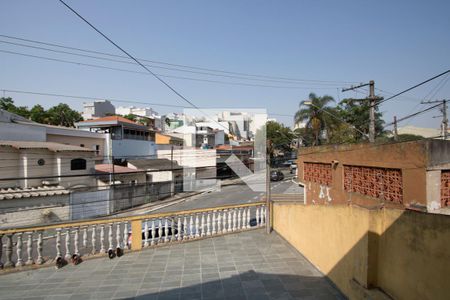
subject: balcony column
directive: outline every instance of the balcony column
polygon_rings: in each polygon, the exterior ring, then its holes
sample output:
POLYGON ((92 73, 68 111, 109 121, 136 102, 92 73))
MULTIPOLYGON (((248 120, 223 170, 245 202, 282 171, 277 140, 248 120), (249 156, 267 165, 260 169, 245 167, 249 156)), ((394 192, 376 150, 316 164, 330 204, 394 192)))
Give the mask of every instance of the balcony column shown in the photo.
POLYGON ((233 209, 232 222, 233 226, 232 227, 232 231, 236 231, 237 227, 237 213, 236 209, 233 209))
POLYGON ((96 253, 96 232, 97 226, 95 225, 92 226, 92 231, 91 240, 92 248, 91 253, 94 254, 96 253))
POLYGON ((242 218, 241 217, 242 213, 242 209, 238 209, 237 222, 237 230, 241 230, 242 226, 241 228, 241 222, 242 218))
POLYGON ((156 239, 155 235, 156 235, 155 221, 156 220, 152 219, 151 232, 151 241, 150 243, 152 246, 155 245, 156 239))
POLYGON ((70 249, 70 229, 68 229, 66 230, 65 239, 65 258, 66 260, 70 260, 71 256, 70 249))
POLYGON ((212 216, 212 230, 211 234, 214 235, 216 234, 216 211, 213 211, 212 216))
POLYGON ((194 238, 194 231, 193 220, 193 216, 191 215, 190 214, 189 230, 189 238, 192 239, 194 238))
POLYGON ((160 218, 158 224, 159 225, 158 228, 158 244, 163 242, 162 233, 163 235, 162 221, 160 218))
POLYGON ((149 232, 148 221, 146 218, 144 221, 144 247, 148 247, 149 245, 149 232))
POLYGON ((123 238, 123 245, 124 249, 129 249, 128 240, 128 222, 125 221, 124 223, 123 238))
MULTIPOLYGON (((120 224, 122 223, 116 223, 116 249, 121 248, 122 248, 121 241, 121 235, 120 224)), ((124 247, 123 248, 124 250, 124 247)))
POLYGON ((106 252, 105 243, 105 226, 102 224, 100 227, 100 253, 104 253, 106 252))
MULTIPOLYGON (((165 218, 164 225, 164 241, 166 244, 169 240, 169 233, 168 218, 165 218)), ((172 225, 173 227, 173 224, 172 225)))
POLYGON ((3 243, 2 238, 3 240, 3 234, 0 234, 0 269, 3 269, 4 265, 3 265, 2 261, 1 257, 2 259, 3 247, 3 243))
POLYGON ((178 216, 177 221, 177 231, 176 240, 178 241, 182 239, 181 232, 182 234, 181 229, 181 218, 182 217, 178 216))
POLYGON ((210 231, 211 223, 210 225, 211 221, 211 217, 209 212, 207 212, 206 227, 207 227, 206 234, 208 236, 212 235, 211 234, 211 229, 210 231))
POLYGON ((201 236, 205 236, 205 219, 204 214, 206 213, 202 212, 201 215, 201 233, 200 231, 201 236))
POLYGON ((61 257, 61 229, 56 229, 56 246, 55 244, 56 250, 56 255, 55 259, 61 257))
POLYGON ((38 257, 36 262, 38 263, 36 264, 43 264, 44 262, 43 255, 42 257, 43 245, 43 233, 44 232, 40 231, 38 233, 37 249, 38 257))
POLYGON ((230 210, 227 211, 228 217, 228 223, 227 232, 231 232, 232 230, 232 211, 230 210))

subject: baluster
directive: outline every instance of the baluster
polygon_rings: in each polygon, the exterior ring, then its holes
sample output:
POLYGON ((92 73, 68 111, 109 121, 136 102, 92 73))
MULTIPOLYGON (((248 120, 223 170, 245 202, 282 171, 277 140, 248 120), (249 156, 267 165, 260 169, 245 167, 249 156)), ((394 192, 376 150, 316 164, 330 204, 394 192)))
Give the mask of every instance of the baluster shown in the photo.
POLYGON ((69 260, 71 258, 70 247, 70 229, 68 229, 66 230, 65 239, 65 256, 66 260, 69 260))
POLYGON ((232 231, 236 231, 237 227, 237 213, 236 209, 233 209, 232 221, 233 225, 232 227, 232 231))
POLYGON ((256 226, 259 227, 260 225, 260 209, 258 206, 256 209, 256 226))
POLYGON ((210 212, 207 212, 207 216, 206 223, 207 228, 206 235, 209 236, 211 235, 211 230, 210 230, 211 225, 210 222, 211 224, 211 219, 210 212))
POLYGON ((57 228, 59 229, 56 229, 56 259, 61 257, 61 229, 57 228))
POLYGON ((230 210, 228 210, 228 223, 227 232, 231 232, 232 230, 232 211, 230 210))
POLYGON ((129 249, 128 240, 128 222, 124 222, 123 239, 123 243, 124 249, 129 249))
POLYGON ((102 224, 100 227, 100 243, 101 247, 100 249, 100 253, 104 253, 106 252, 105 245, 105 225, 102 224))
POLYGON ((4 266, 1 259, 2 259, 3 247, 3 243, 2 238, 3 240, 3 234, 0 234, 0 269, 3 269, 4 266))
POLYGON ((189 238, 192 239, 194 238, 194 232, 193 217, 194 216, 190 215, 189 231, 189 238))
POLYGON ((165 218, 164 229, 164 242, 168 242, 169 240, 169 233, 168 218, 165 218))
POLYGON ((221 230, 222 226, 221 211, 218 211, 217 214, 217 233, 220 234, 222 233, 222 228, 221 230))
POLYGON ((113 227, 112 229, 113 224, 111 223, 109 224, 108 225, 108 251, 113 249, 113 227))
POLYGON ((241 228, 241 224, 242 216, 241 218, 242 213, 242 209, 240 207, 237 212, 237 229, 240 230, 241 230, 242 226, 241 228))
POLYGON ((6 237, 7 237, 6 246, 6 256, 5 267, 14 267, 14 263, 12 262, 13 246, 12 239, 13 235, 11 234, 7 234, 6 237))
POLYGON ((43 264, 44 262, 43 255, 42 257, 43 245, 43 232, 39 230, 38 235, 37 250, 38 256, 37 260, 37 264, 43 264))
POLYGON ((206 213, 202 212, 201 215, 201 229, 200 234, 201 236, 205 236, 205 218, 204 214, 206 213))
POLYGON ((213 211, 212 216, 212 230, 211 234, 214 235, 216 234, 216 211, 213 211))
POLYGON ((199 218, 198 214, 196 214, 195 221, 195 236, 197 239, 200 235, 199 228, 200 230, 199 225, 199 218))
POLYGON ((181 232, 181 218, 182 217, 178 216, 177 221, 177 231, 176 240, 178 241, 182 239, 181 232))
POLYGON ((227 211, 225 210, 223 210, 222 219, 222 233, 224 233, 228 230, 226 230, 227 214, 227 211))
POLYGON ((171 227, 170 232, 171 233, 173 234, 170 236, 170 240, 171 242, 175 241, 175 226, 176 228, 175 221, 175 217, 171 218, 171 224, 172 222, 170 229, 171 227))
POLYGON ((152 221, 151 230, 151 244, 152 246, 155 245, 156 239, 155 234, 156 236, 155 222, 154 218, 152 221))
MULTIPOLYGON (((33 234, 32 232, 28 232, 27 235, 28 236, 27 243, 27 259, 26 264, 28 265, 32 265, 34 262, 32 256, 33 243, 32 238, 33 238, 33 234)), ((1 252, 0 250, 0 254, 1 256, 1 252)))
POLYGON ((162 235, 163 235, 162 221, 163 220, 159 219, 158 234, 158 243, 162 243, 163 241, 163 239, 162 235))
POLYGON ((263 210, 262 215, 262 223, 263 225, 266 224, 266 220, 267 212, 266 206, 262 206, 262 212, 263 210))
POLYGON ((79 228, 77 228, 75 229, 74 244, 74 254, 78 255, 79 257, 79 228))
POLYGON ((94 254, 96 253, 96 230, 97 226, 95 225, 92 226, 92 231, 91 240, 92 248, 91 253, 94 254))
POLYGON ((82 245, 84 249, 87 247, 87 240, 88 236, 87 231, 87 227, 85 227, 87 226, 83 227, 83 235, 82 240, 83 238, 82 243, 82 245))
POLYGON ((16 251, 17 257, 16 267, 20 267, 24 265, 22 257, 22 245, 23 247, 22 238, 23 233, 17 233, 16 251))
POLYGON ((116 223, 116 249, 119 248, 120 248, 124 249, 125 248, 122 248, 121 241, 121 235, 120 224, 122 223, 116 223))
POLYGON ((148 247, 149 245, 149 234, 148 221, 146 218, 144 221, 144 247, 148 247))
POLYGON ((246 225, 248 229, 252 226, 250 226, 251 216, 251 209, 250 206, 247 210, 247 223, 246 225))
POLYGON ((189 236, 186 234, 188 229, 187 217, 185 214, 183 218, 182 233, 182 240, 186 239, 187 238, 188 240, 189 236))

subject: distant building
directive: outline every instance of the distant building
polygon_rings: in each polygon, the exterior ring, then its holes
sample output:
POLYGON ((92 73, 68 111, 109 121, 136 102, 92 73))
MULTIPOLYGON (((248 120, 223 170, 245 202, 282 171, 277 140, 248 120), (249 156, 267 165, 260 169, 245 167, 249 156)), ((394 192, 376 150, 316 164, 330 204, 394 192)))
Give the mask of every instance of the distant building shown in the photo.
MULTIPOLYGON (((442 131, 441 129, 429 128, 419 127, 408 125, 409 126, 399 127, 398 130, 398 134, 409 134, 421 136, 427 138, 441 138, 442 131)), ((450 131, 449 129, 448 133, 449 139, 450 137, 450 131)))
POLYGON ((83 103, 83 111, 82 115, 84 120, 89 120, 104 117, 108 115, 112 115, 116 113, 114 105, 112 105, 110 101, 106 100, 95 100, 97 101, 83 103))
POLYGON ((131 156, 151 156, 156 154, 155 135, 155 131, 143 125, 138 124, 125 118, 118 116, 110 116, 97 119, 79 122, 75 124, 77 128, 92 132, 108 134, 111 145, 110 150, 110 154, 116 158, 125 158, 131 156))
POLYGON ((8 112, 4 110, 0 110, 0 140, 20 141, 53 142, 68 145, 83 147, 95 151, 96 160, 101 160, 107 156, 109 152, 108 145, 108 135, 106 134, 91 132, 67 127, 47 125, 34 122, 14 114, 8 112))
POLYGON ((158 148, 159 149, 170 149, 170 145, 171 146, 175 146, 179 147, 183 146, 183 139, 179 137, 169 134, 165 134, 157 132, 155 134, 155 141, 158 148), (169 146, 169 147, 163 147, 165 146, 169 146))
POLYGON ((153 117, 159 114, 151 108, 149 107, 143 107, 143 108, 132 106, 120 106, 116 108, 116 114, 123 115, 128 115, 130 114, 138 116, 154 118, 153 117))

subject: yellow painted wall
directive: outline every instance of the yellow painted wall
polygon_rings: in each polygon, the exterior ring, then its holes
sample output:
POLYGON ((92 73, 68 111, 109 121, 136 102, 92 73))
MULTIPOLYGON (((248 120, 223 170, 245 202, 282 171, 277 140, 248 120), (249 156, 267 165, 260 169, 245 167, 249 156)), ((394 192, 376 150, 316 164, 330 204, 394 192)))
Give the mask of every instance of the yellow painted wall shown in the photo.
POLYGON ((372 210, 356 207, 341 205, 328 206, 320 205, 307 205, 283 202, 274 204, 274 229, 333 281, 350 299, 360 299, 366 297, 380 298, 382 294, 371 288, 378 287, 396 299, 450 299, 450 287, 447 282, 450 277, 450 216, 430 214, 392 209, 372 210))

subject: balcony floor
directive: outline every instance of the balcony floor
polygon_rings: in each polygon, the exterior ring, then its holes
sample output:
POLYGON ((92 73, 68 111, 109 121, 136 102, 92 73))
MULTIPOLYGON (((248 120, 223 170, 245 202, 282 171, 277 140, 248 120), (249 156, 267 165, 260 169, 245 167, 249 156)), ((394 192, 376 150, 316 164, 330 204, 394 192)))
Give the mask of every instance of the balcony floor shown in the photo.
POLYGON ((0 276, 0 299, 134 299, 345 299, 345 297, 325 279, 323 275, 300 254, 277 234, 266 235, 262 229, 256 230, 156 248, 151 248, 138 252, 128 253, 121 257, 113 259, 103 258, 88 260, 77 266, 68 265, 62 269, 46 268, 30 271, 19 272, 0 276))

